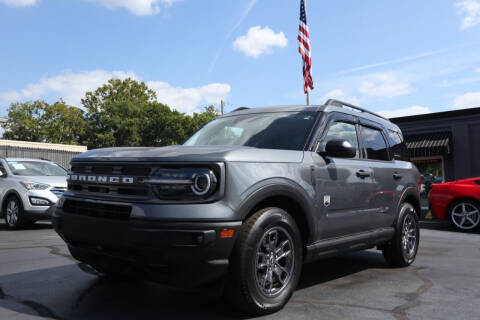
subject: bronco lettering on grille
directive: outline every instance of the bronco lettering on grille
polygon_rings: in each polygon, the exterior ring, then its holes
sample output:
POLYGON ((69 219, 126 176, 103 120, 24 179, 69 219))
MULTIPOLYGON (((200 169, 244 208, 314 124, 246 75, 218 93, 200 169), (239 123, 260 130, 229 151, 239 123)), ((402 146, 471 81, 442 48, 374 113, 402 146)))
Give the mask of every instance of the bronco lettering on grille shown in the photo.
POLYGON ((111 176, 81 175, 80 175, 71 174, 67 175, 67 181, 74 182, 89 182, 94 183, 115 184, 133 184, 134 182, 134 178, 132 177, 125 177, 111 176))

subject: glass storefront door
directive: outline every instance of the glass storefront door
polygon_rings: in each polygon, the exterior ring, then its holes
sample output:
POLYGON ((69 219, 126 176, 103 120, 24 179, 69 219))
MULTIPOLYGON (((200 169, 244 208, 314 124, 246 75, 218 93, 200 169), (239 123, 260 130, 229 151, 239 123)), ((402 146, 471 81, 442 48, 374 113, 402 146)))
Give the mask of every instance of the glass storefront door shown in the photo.
POLYGON ((428 199, 428 193, 430 192, 432 184, 437 183, 441 183, 445 181, 444 176, 444 172, 443 159, 441 156, 439 157, 413 158, 411 161, 416 165, 419 170, 421 174, 421 204, 422 210, 428 210, 429 206, 428 199))

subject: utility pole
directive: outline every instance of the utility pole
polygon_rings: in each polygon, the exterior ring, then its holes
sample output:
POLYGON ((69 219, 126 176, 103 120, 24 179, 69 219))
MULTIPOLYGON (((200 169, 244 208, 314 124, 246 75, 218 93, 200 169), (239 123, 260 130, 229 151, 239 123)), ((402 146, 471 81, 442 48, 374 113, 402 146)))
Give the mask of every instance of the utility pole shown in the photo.
POLYGON ((221 101, 221 112, 222 116, 224 113, 224 109, 225 103, 223 99, 221 101))

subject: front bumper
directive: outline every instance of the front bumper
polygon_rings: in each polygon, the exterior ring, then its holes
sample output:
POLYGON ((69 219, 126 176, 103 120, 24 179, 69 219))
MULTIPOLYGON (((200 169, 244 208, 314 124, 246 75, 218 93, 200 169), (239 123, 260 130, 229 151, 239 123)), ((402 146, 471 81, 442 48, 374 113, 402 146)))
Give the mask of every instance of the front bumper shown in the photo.
MULTIPOLYGON (((154 281, 188 287, 194 287, 211 282, 225 275, 228 269, 228 260, 241 222, 193 222, 167 221, 159 219, 151 220, 132 218, 122 221, 99 217, 68 213, 61 208, 57 208, 53 215, 52 220, 55 230, 66 242, 74 258, 90 265, 99 270, 113 270, 119 273, 132 273, 154 281), (220 238, 220 231, 224 229, 235 229, 235 234, 233 238, 220 238)), ((157 206, 157 210, 161 211, 161 206, 157 206)), ((177 212, 181 214, 181 205, 177 212)))
POLYGON ((55 210, 56 206, 55 205, 58 200, 57 196, 48 190, 28 190, 19 194, 22 201, 22 203, 26 217, 33 220, 50 220, 52 215, 55 210), (50 201, 51 205, 43 206, 45 205, 33 205, 30 200, 31 196, 32 197, 43 199, 50 201))

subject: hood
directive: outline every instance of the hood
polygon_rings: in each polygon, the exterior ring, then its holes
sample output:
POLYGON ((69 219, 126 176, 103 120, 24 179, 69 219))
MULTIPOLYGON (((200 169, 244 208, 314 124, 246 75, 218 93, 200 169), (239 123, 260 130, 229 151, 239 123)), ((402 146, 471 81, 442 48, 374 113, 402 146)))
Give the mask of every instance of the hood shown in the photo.
POLYGON ((301 162, 303 159, 303 151, 264 149, 250 147, 236 146, 170 146, 166 147, 109 148, 92 150, 74 157, 72 161, 147 161, 170 162, 221 162, 225 161, 240 162, 274 162, 278 163, 301 162))
POLYGON ((60 187, 65 188, 67 187, 67 183, 66 178, 65 176, 13 176, 20 181, 29 182, 34 182, 48 184, 53 187, 60 187))

